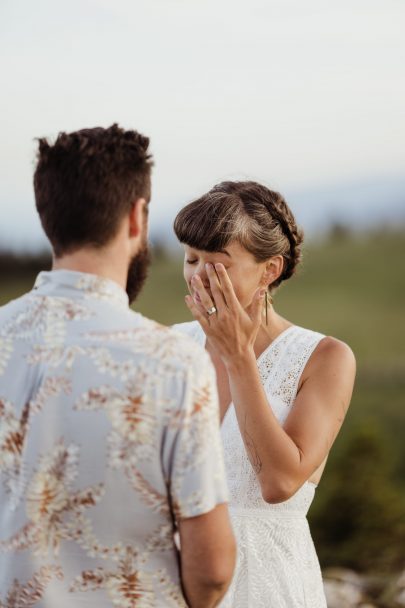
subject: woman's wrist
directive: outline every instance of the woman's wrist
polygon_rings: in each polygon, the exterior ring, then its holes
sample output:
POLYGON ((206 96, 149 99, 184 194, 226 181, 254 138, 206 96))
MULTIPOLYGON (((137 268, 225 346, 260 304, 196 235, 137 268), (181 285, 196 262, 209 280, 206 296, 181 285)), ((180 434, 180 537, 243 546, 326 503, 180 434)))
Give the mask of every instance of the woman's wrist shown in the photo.
POLYGON ((256 358, 253 346, 252 346, 239 353, 235 353, 223 359, 223 362, 229 374, 230 373, 239 373, 244 372, 253 362, 256 366, 256 358))

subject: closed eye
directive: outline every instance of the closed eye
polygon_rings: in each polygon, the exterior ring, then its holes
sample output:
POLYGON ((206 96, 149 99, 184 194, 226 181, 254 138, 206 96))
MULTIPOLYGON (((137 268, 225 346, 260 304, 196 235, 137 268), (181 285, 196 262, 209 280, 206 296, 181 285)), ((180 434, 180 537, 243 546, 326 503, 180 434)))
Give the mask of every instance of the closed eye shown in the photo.
MULTIPOLYGON (((197 259, 193 260, 194 259, 186 259, 185 262, 190 265, 193 265, 197 263, 198 261, 197 259)), ((223 263, 225 270, 226 270, 230 267, 226 266, 223 263)))

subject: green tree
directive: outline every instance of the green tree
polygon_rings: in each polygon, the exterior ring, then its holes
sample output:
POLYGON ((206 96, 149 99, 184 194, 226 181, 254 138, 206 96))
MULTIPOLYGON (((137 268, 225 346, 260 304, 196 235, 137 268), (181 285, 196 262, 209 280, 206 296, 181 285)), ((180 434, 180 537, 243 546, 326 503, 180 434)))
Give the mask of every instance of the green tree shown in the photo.
POLYGON ((327 473, 322 494, 311 516, 311 527, 322 567, 333 566, 349 567, 364 572, 381 572, 398 571, 405 566, 405 502, 402 494, 395 486, 390 477, 393 462, 387 437, 381 432, 374 422, 368 422, 354 429, 333 470, 327 473))

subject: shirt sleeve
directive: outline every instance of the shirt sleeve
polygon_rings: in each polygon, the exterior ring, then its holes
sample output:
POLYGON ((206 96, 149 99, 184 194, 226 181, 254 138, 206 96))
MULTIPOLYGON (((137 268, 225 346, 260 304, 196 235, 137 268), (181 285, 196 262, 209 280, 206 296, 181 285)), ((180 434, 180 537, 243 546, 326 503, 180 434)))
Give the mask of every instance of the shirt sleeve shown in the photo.
POLYGON ((202 349, 198 348, 198 358, 192 361, 182 377, 177 379, 176 388, 180 398, 177 406, 172 409, 166 426, 163 456, 163 465, 168 486, 173 513, 176 519, 188 518, 207 513, 218 505, 229 500, 225 474, 225 470, 220 432, 219 409, 215 372, 208 354, 202 349))

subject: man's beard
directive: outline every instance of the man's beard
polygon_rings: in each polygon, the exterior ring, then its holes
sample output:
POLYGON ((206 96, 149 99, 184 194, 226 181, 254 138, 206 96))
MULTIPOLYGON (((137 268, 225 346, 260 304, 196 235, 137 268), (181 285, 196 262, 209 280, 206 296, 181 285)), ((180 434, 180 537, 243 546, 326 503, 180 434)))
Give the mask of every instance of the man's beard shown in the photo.
POLYGON ((147 242, 145 242, 140 250, 132 259, 129 266, 126 288, 130 303, 134 302, 141 291, 148 275, 148 271, 151 260, 151 256, 149 246, 147 242))

